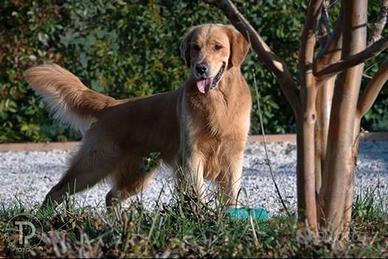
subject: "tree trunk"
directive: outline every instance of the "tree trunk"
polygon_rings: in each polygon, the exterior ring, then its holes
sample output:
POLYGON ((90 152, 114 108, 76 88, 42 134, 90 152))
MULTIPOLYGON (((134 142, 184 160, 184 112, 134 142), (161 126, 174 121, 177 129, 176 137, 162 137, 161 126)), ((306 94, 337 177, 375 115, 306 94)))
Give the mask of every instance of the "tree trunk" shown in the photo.
POLYGON ((315 31, 319 21, 321 12, 322 0, 312 0, 309 4, 308 8, 301 40, 299 63, 301 87, 300 90, 300 104, 302 109, 299 109, 299 113, 296 119, 298 130, 298 144, 297 148, 298 154, 297 166, 298 200, 298 213, 300 220, 304 222, 313 230, 317 230, 316 200, 315 157, 315 141, 314 137, 315 133, 316 113, 316 107, 317 85, 316 77, 312 74, 313 66, 315 45, 317 40, 315 31))
MULTIPOLYGON (((318 81, 317 106, 317 120, 315 132, 316 153, 315 164, 316 193, 319 195, 320 191, 321 193, 323 168, 325 163, 327 151, 327 146, 329 134, 330 117, 335 84, 337 76, 334 76, 329 79, 322 81, 318 81)), ((336 25, 328 43, 327 48, 322 50, 314 65, 320 70, 332 63, 340 61, 342 49, 342 15, 337 19, 336 25)), ((321 219, 323 214, 322 207, 318 198, 317 200, 317 214, 321 219)))
MULTIPOLYGON (((326 160, 329 126, 331 110, 333 96, 336 77, 334 77, 328 80, 318 89, 316 105, 317 109, 317 120, 315 130, 315 184, 316 192, 319 196, 321 190, 322 182, 323 166, 326 160)), ((322 215, 321 205, 319 199, 317 199, 317 214, 320 218, 322 215)))
MULTIPOLYGON (((353 158, 354 128, 355 117, 363 69, 363 63, 346 70, 338 76, 335 88, 332 111, 330 121, 328 149, 324 168, 323 187, 321 191, 321 206, 323 206, 323 225, 331 232, 337 235, 343 230, 341 228, 344 217, 346 195, 344 195, 344 186, 346 193, 353 193, 353 180, 354 162, 353 158)), ((366 45, 367 4, 367 0, 342 0, 344 10, 343 37, 343 41, 342 60, 365 49, 366 45)))
MULTIPOLYGON (((367 35, 367 0, 341 0, 341 13, 331 37, 325 36, 328 42, 316 57, 316 32, 324 2, 328 7, 327 0, 311 0, 308 7, 301 40, 299 63, 300 88, 297 87, 284 61, 274 53, 234 5, 230 0, 208 0, 222 11, 251 44, 259 59, 277 78, 281 88, 295 114, 297 130, 297 193, 299 222, 315 231, 321 226, 335 238, 347 237, 351 217, 354 188, 354 172, 357 158, 360 126, 361 119, 371 107, 388 78, 388 62, 383 63, 380 69, 369 83, 359 100, 359 94, 364 63, 368 59, 377 55, 388 47, 388 37, 380 37, 387 19, 388 0, 381 0, 381 10, 372 34, 370 43, 366 49, 367 35)), ((324 9, 324 19, 328 18, 327 9, 324 9)), ((329 27, 325 24, 325 31, 329 27)))

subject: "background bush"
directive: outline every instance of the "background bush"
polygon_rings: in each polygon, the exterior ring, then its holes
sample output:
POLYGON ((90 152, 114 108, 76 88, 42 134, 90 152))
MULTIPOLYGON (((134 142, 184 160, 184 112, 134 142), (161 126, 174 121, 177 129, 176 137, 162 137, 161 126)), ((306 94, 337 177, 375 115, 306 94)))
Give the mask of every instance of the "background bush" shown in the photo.
MULTIPOLYGON (((105 93, 117 98, 145 95, 179 88, 186 79, 188 72, 178 52, 180 42, 189 27, 203 23, 227 23, 226 19, 219 11, 200 1, 182 1, 166 0, 144 1, 51 1, 47 0, 35 1, 3 0, 0 9, 0 142, 45 141, 59 141, 79 139, 79 136, 62 125, 50 119, 39 99, 22 79, 22 74, 25 69, 38 64, 55 62, 65 67, 80 77, 85 84, 97 91, 105 93)), ((290 70, 295 71, 299 39, 304 17, 305 1, 272 0, 246 1, 236 1, 238 6, 272 48, 291 65, 290 70)), ((265 126, 267 133, 286 133, 294 132, 294 122, 291 109, 286 102, 274 77, 258 61, 251 53, 244 64, 243 71, 249 83, 253 88, 253 76, 257 79, 265 126)), ((380 95, 378 102, 363 122, 363 127, 369 130, 388 130, 388 91, 380 95)), ((259 133, 259 124, 256 103, 253 104, 251 133, 259 133)), ((372 75, 376 71, 379 60, 367 63, 365 77, 372 75)), ((374 5, 371 9, 371 20, 375 17, 378 1, 372 1, 374 5)))

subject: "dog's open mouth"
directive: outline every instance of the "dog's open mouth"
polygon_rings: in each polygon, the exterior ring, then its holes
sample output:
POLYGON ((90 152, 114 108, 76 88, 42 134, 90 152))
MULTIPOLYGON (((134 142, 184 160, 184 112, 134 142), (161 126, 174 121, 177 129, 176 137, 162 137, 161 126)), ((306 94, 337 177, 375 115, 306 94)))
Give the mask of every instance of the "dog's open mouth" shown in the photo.
POLYGON ((225 62, 224 62, 218 73, 217 72, 216 76, 207 78, 196 82, 198 90, 202 93, 204 94, 208 92, 210 90, 216 87, 218 83, 222 77, 223 73, 225 69, 225 62))

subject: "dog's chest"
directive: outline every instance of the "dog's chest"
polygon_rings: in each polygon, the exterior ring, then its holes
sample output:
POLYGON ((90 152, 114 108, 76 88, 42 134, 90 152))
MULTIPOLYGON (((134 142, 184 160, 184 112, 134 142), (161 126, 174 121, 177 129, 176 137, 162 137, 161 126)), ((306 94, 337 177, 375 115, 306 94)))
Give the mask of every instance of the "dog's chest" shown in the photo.
POLYGON ((196 131, 202 131, 201 134, 221 135, 233 126, 233 122, 236 118, 235 114, 235 110, 232 106, 227 104, 224 99, 218 96, 207 97, 201 96, 193 96, 189 99, 188 106, 188 113, 192 125, 196 131))

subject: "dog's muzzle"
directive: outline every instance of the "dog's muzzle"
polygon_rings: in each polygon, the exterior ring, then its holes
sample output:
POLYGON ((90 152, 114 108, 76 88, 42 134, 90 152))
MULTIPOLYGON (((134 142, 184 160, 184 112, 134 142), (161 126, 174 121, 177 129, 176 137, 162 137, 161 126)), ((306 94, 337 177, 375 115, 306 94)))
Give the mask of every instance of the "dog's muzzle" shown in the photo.
MULTIPOLYGON (((214 77, 210 77, 200 80, 197 81, 196 84, 199 91, 204 94, 213 89, 216 88, 216 87, 221 79, 225 69, 226 64, 224 61, 223 64, 218 72, 214 77)), ((203 67, 197 66, 196 67, 197 72, 201 72, 205 69, 203 67)))

